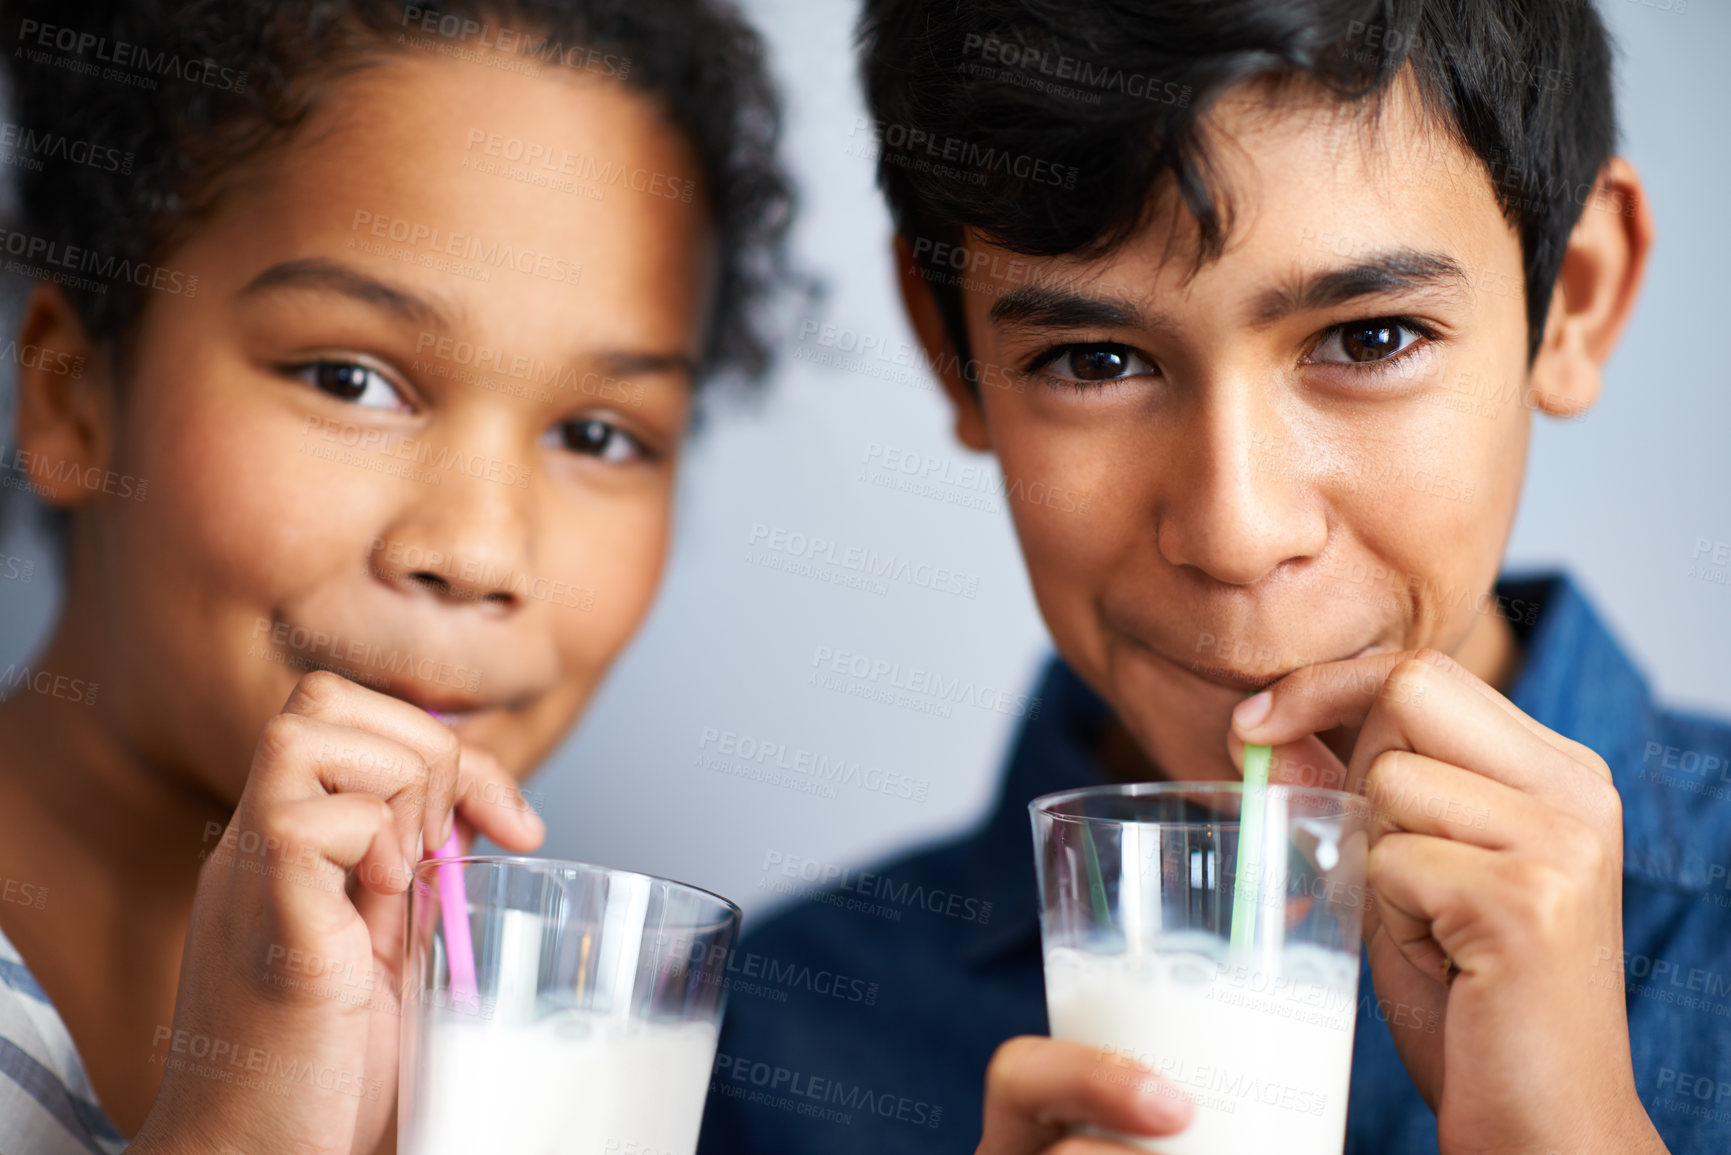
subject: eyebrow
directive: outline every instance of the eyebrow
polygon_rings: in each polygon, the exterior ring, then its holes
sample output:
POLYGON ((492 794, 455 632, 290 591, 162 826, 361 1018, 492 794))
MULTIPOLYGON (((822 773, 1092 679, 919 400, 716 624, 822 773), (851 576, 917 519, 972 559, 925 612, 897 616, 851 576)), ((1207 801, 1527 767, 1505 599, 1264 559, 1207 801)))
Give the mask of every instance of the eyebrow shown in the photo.
POLYGON ((598 355, 596 359, 608 372, 623 377, 636 374, 650 375, 677 373, 694 380, 698 376, 699 366, 695 359, 683 353, 624 351, 610 351, 598 355))
POLYGON ((425 298, 337 262, 322 258, 309 258, 281 262, 262 271, 243 287, 237 295, 251 296, 282 289, 298 289, 336 293, 396 314, 405 320, 419 325, 447 330, 453 327, 447 312, 425 298))
POLYGON ((1040 285, 1023 285, 1004 293, 991 306, 988 316, 991 323, 997 326, 1035 328, 1160 327, 1133 302, 1118 296, 1090 296, 1069 290, 1040 285))
POLYGON ((1302 273, 1291 283, 1261 292, 1251 308, 1256 323, 1267 326, 1295 313, 1331 308, 1365 297, 1425 290, 1452 292, 1471 290, 1471 281, 1462 265, 1447 254, 1409 249, 1399 249, 1373 254, 1362 260, 1318 273, 1302 273))
MULTIPOLYGON (((1408 249, 1375 253, 1354 263, 1316 273, 1302 273, 1289 283, 1263 291, 1254 300, 1250 314, 1257 325, 1270 325, 1295 313, 1335 307, 1363 297, 1424 290, 1470 290, 1470 280, 1462 264, 1445 254, 1408 249)), ((1115 295, 1096 296, 1043 285, 1023 285, 1004 293, 992 304, 987 317, 994 326, 1039 329, 1130 328, 1153 331, 1172 330, 1176 325, 1162 313, 1145 311, 1131 299, 1115 295)))

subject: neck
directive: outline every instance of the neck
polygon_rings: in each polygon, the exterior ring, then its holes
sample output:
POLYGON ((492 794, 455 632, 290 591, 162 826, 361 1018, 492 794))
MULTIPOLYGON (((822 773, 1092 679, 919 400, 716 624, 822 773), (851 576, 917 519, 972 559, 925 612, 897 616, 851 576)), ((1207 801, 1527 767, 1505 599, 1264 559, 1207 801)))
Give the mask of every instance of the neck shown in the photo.
POLYGON ((65 615, 48 651, 28 665, 30 681, 18 681, 0 710, 0 865, 9 877, 32 881, 49 892, 44 919, 7 918, 4 925, 44 942, 33 930, 53 926, 55 935, 98 936, 118 947, 113 937, 153 938, 165 935, 178 944, 190 912, 207 821, 226 824, 230 809, 212 794, 154 764, 132 737, 123 715, 125 695, 114 695, 105 675, 119 671, 100 659, 101 648, 84 645, 65 615), (86 685, 73 687, 68 678, 81 679, 86 685))

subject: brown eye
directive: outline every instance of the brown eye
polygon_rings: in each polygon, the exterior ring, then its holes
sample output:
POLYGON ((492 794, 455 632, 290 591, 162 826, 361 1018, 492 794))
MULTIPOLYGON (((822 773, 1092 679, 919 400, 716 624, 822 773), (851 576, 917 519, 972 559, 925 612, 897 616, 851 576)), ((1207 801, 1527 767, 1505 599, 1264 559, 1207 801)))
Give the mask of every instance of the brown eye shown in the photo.
POLYGON ((562 423, 552 431, 558 446, 574 453, 594 457, 609 463, 621 463, 636 460, 646 456, 643 447, 636 439, 612 423, 604 420, 592 418, 562 423))
POLYGON ((320 361, 296 369, 296 375, 314 388, 330 396, 368 408, 403 409, 407 407, 401 395, 381 372, 366 365, 354 362, 320 361))
POLYGON ((315 368, 315 383, 318 388, 346 400, 355 400, 364 395, 368 384, 368 371, 359 366, 321 361, 315 368))
POLYGON ((1348 364, 1366 364, 1386 361, 1408 350, 1425 335, 1416 324, 1396 318, 1377 318, 1337 326, 1327 332, 1308 360, 1317 363, 1348 364))
POLYGON ((1401 330, 1398 325, 1387 324, 1352 328, 1342 333, 1342 347, 1349 358, 1360 362, 1377 360, 1399 351, 1401 330))
POLYGON ((1147 359, 1129 346, 1112 343, 1065 346, 1055 351, 1044 363, 1044 372, 1061 380, 1076 382, 1105 382, 1154 373, 1154 369, 1147 359))

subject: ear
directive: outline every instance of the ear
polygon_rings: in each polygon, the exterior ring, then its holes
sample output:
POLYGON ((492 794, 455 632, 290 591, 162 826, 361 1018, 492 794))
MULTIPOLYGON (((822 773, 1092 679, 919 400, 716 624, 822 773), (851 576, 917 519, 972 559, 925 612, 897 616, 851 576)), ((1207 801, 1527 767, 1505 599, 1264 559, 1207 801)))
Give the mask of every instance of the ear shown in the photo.
POLYGON ((1638 175, 1626 158, 1613 157, 1604 167, 1581 216, 1571 234, 1550 305, 1540 346, 1529 378, 1532 401, 1543 412, 1557 417, 1579 414, 1597 402, 1603 387, 1603 368, 1634 309, 1655 234, 1654 218, 1638 175))
POLYGON ((66 510, 101 496, 104 488, 80 483, 93 469, 106 470, 112 437, 113 406, 107 378, 107 360, 93 345, 76 310, 56 286, 42 283, 31 292, 15 341, 15 360, 18 366, 15 432, 19 462, 37 494, 50 505, 66 510))
POLYGON ((987 453, 991 448, 990 436, 977 388, 967 380, 957 353, 954 349, 930 285, 916 259, 906 237, 898 233, 895 239, 895 254, 901 294, 906 311, 927 358, 955 409, 956 436, 965 447, 987 453))

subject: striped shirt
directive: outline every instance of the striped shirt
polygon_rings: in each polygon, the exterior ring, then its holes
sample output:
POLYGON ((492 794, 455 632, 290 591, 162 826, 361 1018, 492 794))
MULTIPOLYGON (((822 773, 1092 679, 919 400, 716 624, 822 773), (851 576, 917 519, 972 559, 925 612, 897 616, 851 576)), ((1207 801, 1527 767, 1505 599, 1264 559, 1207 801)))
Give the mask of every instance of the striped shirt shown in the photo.
POLYGON ((113 1155, 124 1150, 128 1141, 116 1130, 100 1107, 66 1026, 8 938, 0 930, 0 1155, 113 1155))

